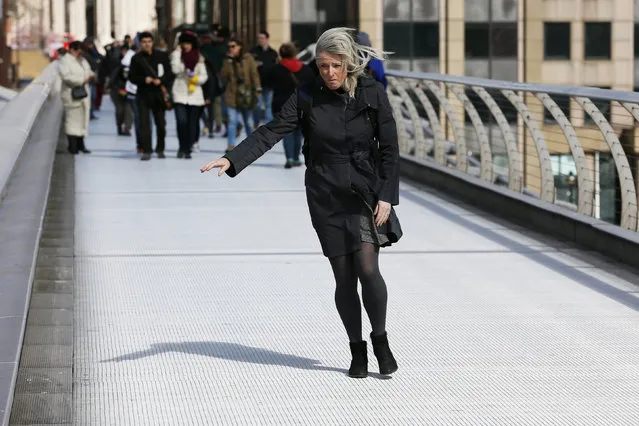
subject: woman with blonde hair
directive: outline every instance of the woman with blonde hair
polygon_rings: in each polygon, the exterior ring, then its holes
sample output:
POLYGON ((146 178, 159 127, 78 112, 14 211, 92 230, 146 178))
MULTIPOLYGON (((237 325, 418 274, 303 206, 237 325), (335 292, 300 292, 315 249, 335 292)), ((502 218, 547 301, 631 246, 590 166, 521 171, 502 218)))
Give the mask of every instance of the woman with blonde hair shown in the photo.
POLYGON ((287 101, 273 120, 260 128, 229 153, 201 168, 202 173, 219 167, 218 175, 227 174, 234 177, 297 127, 302 126, 305 139, 304 155, 307 166, 305 180, 307 200, 313 226, 318 236, 324 255, 329 259, 336 282, 335 303, 349 339, 352 359, 348 375, 359 379, 368 375, 367 345, 362 336, 361 302, 358 292, 358 279, 361 283, 363 304, 372 326, 371 340, 381 374, 392 374, 398 367, 388 343, 386 330, 387 288, 378 266, 379 249, 398 241, 403 233, 392 206, 398 204, 399 186, 399 152, 396 127, 388 98, 382 85, 365 74, 365 68, 370 58, 384 59, 384 52, 355 43, 353 30, 346 28, 333 28, 323 33, 316 44, 316 60, 320 75, 313 83, 301 86, 287 101))

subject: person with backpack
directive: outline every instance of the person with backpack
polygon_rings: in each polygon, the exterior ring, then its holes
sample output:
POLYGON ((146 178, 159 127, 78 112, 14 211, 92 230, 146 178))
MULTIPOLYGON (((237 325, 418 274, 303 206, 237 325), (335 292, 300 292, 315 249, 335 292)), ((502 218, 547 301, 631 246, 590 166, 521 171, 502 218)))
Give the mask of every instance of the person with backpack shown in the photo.
POLYGON ((257 98, 262 91, 261 83, 254 58, 250 53, 244 53, 242 41, 231 38, 228 43, 228 53, 222 67, 221 74, 225 87, 225 100, 228 116, 228 145, 226 151, 230 152, 235 147, 236 133, 240 115, 242 117, 245 127, 247 136, 252 133, 252 113, 257 103, 257 98))
POLYGON ((324 256, 328 258, 336 281, 335 302, 349 340, 352 358, 348 374, 355 379, 368 376, 367 342, 362 339, 361 303, 358 291, 358 279, 361 283, 363 304, 372 327, 371 340, 381 375, 391 374, 399 368, 390 349, 386 331, 387 287, 379 269, 378 258, 380 249, 398 241, 402 235, 401 226, 392 206, 399 204, 399 150, 396 125, 388 97, 382 85, 364 73, 369 58, 383 59, 385 52, 355 43, 353 30, 346 28, 333 28, 324 32, 317 41, 315 56, 321 76, 310 84, 300 86, 290 97, 272 121, 259 128, 229 153, 205 165, 199 170, 203 173, 219 167, 218 175, 236 176, 271 148, 282 138, 301 125, 305 139, 304 152, 307 167, 305 178, 306 194, 312 223, 320 242, 324 256))
MULTIPOLYGON (((272 110, 274 114, 278 114, 286 102, 300 84, 312 82, 316 77, 310 67, 304 64, 296 58, 297 51, 294 44, 290 43, 285 43, 280 46, 279 53, 282 59, 280 63, 274 66, 267 71, 267 77, 271 84, 273 91, 272 110)), ((299 127, 288 135, 284 136, 283 141, 286 158, 285 168, 301 166, 300 156, 302 144, 302 131, 299 127)))

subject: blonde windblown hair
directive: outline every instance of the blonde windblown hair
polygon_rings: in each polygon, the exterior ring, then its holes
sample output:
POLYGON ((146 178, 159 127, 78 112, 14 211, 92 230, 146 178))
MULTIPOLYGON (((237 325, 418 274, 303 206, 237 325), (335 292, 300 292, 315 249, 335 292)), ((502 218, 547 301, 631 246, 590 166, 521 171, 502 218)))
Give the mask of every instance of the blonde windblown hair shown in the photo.
POLYGON ((352 97, 354 97, 357 84, 357 78, 362 75, 370 59, 374 58, 384 60, 389 53, 375 48, 358 44, 353 35, 357 33, 354 29, 343 27, 337 27, 325 31, 319 38, 316 45, 316 57, 322 52, 341 56, 343 65, 347 68, 347 76, 342 88, 352 97))

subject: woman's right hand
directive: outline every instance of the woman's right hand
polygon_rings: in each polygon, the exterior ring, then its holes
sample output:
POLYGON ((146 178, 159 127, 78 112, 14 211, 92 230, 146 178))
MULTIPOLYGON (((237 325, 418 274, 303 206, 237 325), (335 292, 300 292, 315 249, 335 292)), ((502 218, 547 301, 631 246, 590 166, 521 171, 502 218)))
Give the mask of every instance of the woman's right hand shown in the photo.
POLYGON ((219 168, 218 175, 219 177, 226 172, 230 168, 231 164, 229 160, 225 157, 221 157, 208 163, 200 169, 201 173, 207 172, 215 168, 219 168))

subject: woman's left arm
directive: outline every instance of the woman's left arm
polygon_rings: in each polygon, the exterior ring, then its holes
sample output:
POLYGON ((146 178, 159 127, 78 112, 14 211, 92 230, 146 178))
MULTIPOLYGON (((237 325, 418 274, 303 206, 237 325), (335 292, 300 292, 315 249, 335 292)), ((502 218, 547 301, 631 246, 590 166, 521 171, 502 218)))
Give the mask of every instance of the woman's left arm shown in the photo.
POLYGON ((378 194, 378 199, 396 206, 399 202, 399 150, 396 125, 388 97, 381 83, 376 84, 378 100, 377 133, 379 143, 380 163, 379 172, 382 184, 378 194))

